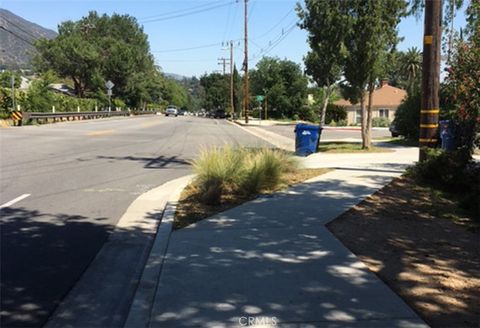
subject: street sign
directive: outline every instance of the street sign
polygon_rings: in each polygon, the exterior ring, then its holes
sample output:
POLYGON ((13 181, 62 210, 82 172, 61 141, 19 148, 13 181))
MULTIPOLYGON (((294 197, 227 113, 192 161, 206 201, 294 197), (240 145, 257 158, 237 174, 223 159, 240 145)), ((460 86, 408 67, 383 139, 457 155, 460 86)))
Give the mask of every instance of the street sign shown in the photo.
POLYGON ((107 81, 105 85, 108 90, 110 90, 115 86, 113 82, 109 80, 110 81, 107 81))
POLYGON ((256 98, 257 103, 258 102, 262 102, 263 101, 265 97, 262 95, 257 95, 256 98))
POLYGON ((107 95, 110 96, 112 96, 112 90, 110 89, 107 90, 107 95))

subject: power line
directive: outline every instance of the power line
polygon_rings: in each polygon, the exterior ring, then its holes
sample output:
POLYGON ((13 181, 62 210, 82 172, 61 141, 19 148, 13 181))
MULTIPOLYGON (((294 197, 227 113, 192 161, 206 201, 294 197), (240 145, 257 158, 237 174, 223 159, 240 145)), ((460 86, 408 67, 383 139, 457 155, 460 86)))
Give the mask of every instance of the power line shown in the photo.
POLYGON ((255 40, 260 39, 266 36, 267 35, 281 24, 290 14, 290 13, 294 11, 294 9, 292 8, 275 24, 266 32, 259 36, 254 38, 255 40))
POLYGON ((295 23, 286 29, 287 30, 282 29, 282 33, 278 38, 273 41, 270 41, 268 46, 260 51, 260 52, 254 55, 250 60, 254 60, 260 57, 260 56, 268 54, 271 51, 279 44, 295 29, 297 22, 295 22, 295 23))
POLYGON ((153 53, 162 53, 175 52, 179 52, 193 50, 198 49, 215 47, 219 46, 223 44, 222 42, 218 42, 220 43, 215 43, 197 46, 193 47, 183 48, 172 49, 166 50, 150 51, 153 53))
POLYGON ((2 29, 11 34, 17 38, 31 45, 32 46, 34 46, 34 44, 30 41, 27 40, 15 33, 7 29, 3 26, 0 26, 0 29, 2 29))
POLYGON ((170 16, 176 14, 178 14, 201 8, 210 6, 214 4, 222 2, 222 0, 218 0, 220 1, 208 2, 201 5, 182 9, 175 10, 168 12, 160 14, 152 15, 139 18, 138 19, 139 21, 165 17, 166 16, 170 16))
POLYGON ((187 12, 179 14, 167 16, 156 19, 150 19, 142 21, 140 22, 144 24, 149 23, 163 21, 179 18, 196 14, 201 13, 219 8, 231 5, 235 3, 235 1, 230 1, 232 2, 224 3, 202 9, 194 10, 187 12))

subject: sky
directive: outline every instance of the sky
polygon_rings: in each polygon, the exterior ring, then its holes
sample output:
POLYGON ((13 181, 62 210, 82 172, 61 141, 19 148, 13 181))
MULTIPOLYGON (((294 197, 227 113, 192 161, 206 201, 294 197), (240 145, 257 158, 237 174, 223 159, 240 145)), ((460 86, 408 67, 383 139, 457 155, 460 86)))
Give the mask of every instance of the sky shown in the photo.
MULTIPOLYGON (((164 72, 199 77, 204 74, 223 70, 221 58, 230 58, 228 43, 233 40, 234 48, 234 62, 238 69, 242 68, 244 46, 243 33, 244 0, 60 0, 0 0, 0 7, 8 10, 28 20, 50 29, 57 31, 57 25, 66 20, 77 20, 94 10, 101 14, 127 14, 135 17, 142 26, 149 39, 151 51, 155 58, 156 64, 160 66, 164 72)), ((304 55, 308 52, 307 33, 296 26, 297 18, 295 11, 297 0, 248 0, 249 68, 253 68, 263 55, 287 59, 301 64, 304 55)), ((402 51, 414 46, 422 50, 423 18, 407 17, 399 25, 399 35, 405 39, 396 47, 402 51)), ((454 28, 459 28, 465 26, 464 10, 459 10, 454 21, 454 28)))

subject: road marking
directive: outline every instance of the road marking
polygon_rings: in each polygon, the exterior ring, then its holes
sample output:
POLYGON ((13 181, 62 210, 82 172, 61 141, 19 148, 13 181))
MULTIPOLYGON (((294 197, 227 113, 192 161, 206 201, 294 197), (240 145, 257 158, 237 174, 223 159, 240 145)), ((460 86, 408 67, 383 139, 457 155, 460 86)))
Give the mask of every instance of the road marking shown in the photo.
POLYGON ((32 194, 24 194, 20 196, 0 206, 0 209, 12 206, 14 204, 30 196, 32 194))
POLYGON ((162 124, 165 122, 162 121, 160 122, 151 122, 145 123, 141 125, 141 128, 146 128, 162 124))
POLYGON ((113 133, 115 131, 112 129, 111 130, 95 131, 89 132, 88 131, 87 136, 96 136, 109 135, 113 133))

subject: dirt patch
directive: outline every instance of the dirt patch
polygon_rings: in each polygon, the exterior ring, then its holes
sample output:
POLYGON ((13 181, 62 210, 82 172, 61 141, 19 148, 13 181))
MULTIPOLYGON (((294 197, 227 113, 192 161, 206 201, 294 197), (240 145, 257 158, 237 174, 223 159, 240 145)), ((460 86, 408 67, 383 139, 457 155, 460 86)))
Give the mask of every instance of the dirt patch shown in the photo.
POLYGON ((328 228, 375 273, 401 297, 432 327, 480 327, 480 231, 477 223, 463 215, 456 202, 428 188, 416 186, 412 180, 403 177, 396 180, 329 224, 328 228))

